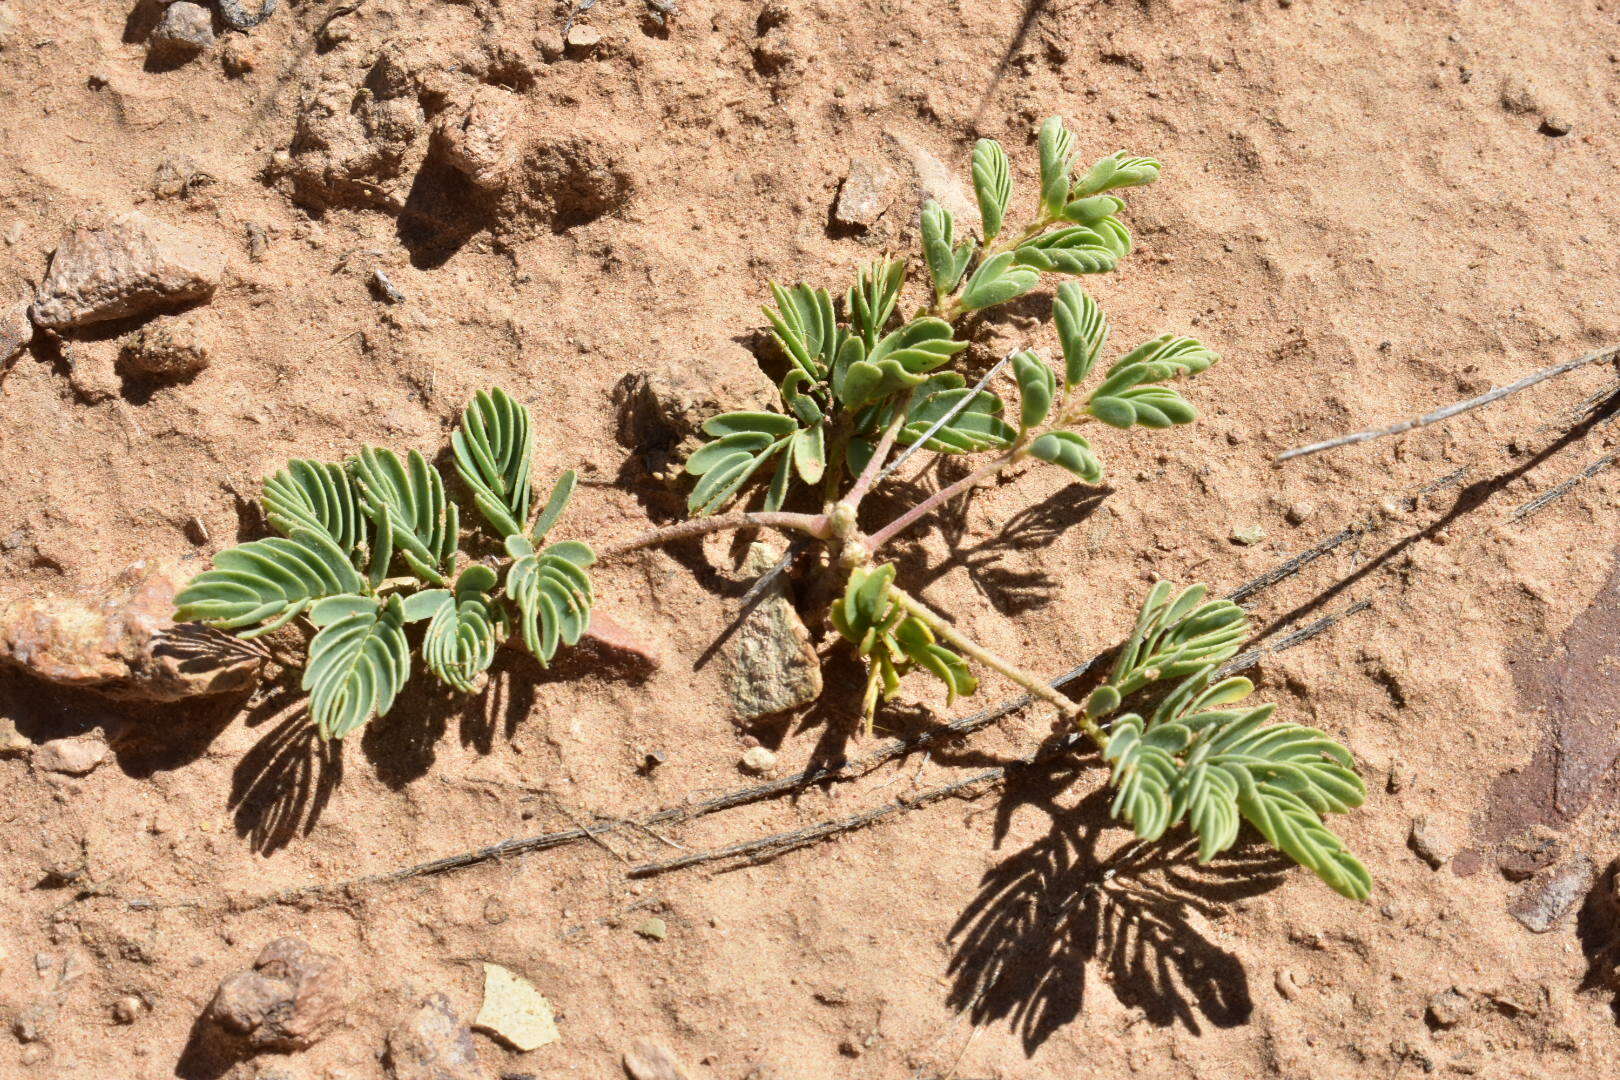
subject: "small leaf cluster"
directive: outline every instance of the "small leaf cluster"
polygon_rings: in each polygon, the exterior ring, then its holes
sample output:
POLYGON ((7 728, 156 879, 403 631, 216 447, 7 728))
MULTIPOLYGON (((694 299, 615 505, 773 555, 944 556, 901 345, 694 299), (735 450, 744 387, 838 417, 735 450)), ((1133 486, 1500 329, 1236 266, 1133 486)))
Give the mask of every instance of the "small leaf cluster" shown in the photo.
POLYGON ((1013 453, 1060 465, 1088 483, 1099 483, 1104 470, 1088 439, 1069 429, 1094 419, 1116 427, 1166 427, 1194 420, 1194 408, 1164 382, 1205 370, 1218 356, 1191 338, 1167 335, 1134 349, 1109 368, 1102 383, 1082 401, 1074 396, 1103 351, 1109 326, 1094 302, 1074 280, 1060 286, 1053 311, 1063 358, 1061 379, 1032 351, 1018 355, 1015 371, 1022 396, 1016 424, 996 391, 968 389, 964 374, 951 368, 969 344, 957 335, 958 319, 1027 295, 1049 274, 1082 275, 1112 271, 1132 248, 1131 234, 1117 216, 1126 204, 1114 191, 1153 182, 1162 168, 1156 160, 1115 152, 1077 175, 1070 131, 1055 117, 1039 129, 1041 185, 1031 222, 1019 232, 1006 229, 1014 191, 1006 150, 993 139, 980 140, 973 154, 972 175, 981 217, 980 235, 960 237, 954 215, 932 200, 921 211, 922 260, 927 274, 928 303, 909 320, 896 315, 909 270, 903 259, 881 259, 865 267, 838 301, 825 287, 771 285, 774 304, 763 308, 772 336, 789 363, 778 389, 781 411, 739 411, 714 416, 702 426, 710 440, 687 459, 686 471, 697 478, 687 506, 695 516, 716 514, 758 485, 762 510, 782 509, 796 485, 824 485, 823 498, 832 501, 869 461, 881 432, 902 415, 897 441, 906 447, 928 435, 927 449, 940 454, 1013 453), (929 434, 934 422, 948 415, 948 423, 929 434), (1053 431, 1035 430, 1050 418, 1053 431))
POLYGON ((862 704, 869 731, 878 698, 890 699, 900 689, 900 677, 914 669, 925 670, 945 684, 949 705, 959 695, 972 695, 979 684, 961 655, 939 643, 934 632, 925 621, 911 614, 894 601, 891 590, 897 567, 891 563, 853 569, 844 595, 828 612, 832 625, 868 661, 868 678, 862 704))
POLYGON ((1156 840, 1184 821, 1199 840, 1199 859, 1206 863, 1236 842, 1241 821, 1247 821, 1271 844, 1349 898, 1366 899, 1373 885, 1369 873, 1322 820, 1327 813, 1343 813, 1362 804, 1366 793, 1348 750, 1321 731, 1291 723, 1270 723, 1274 705, 1241 706, 1254 687, 1240 676, 1215 681, 1219 666, 1235 654, 1248 629, 1244 610, 1227 601, 1207 601, 1201 584, 1178 592, 1167 582, 1159 582, 1149 594, 1132 633, 1120 649, 1108 680, 1088 697, 1084 711, 1094 723, 1111 716, 1104 757, 1112 766, 1113 816, 1129 824, 1143 840, 1156 840), (1150 710, 1115 715, 1129 696, 1156 689, 1164 692, 1150 710))
POLYGON ((576 474, 565 472, 531 525, 531 420, 527 409, 500 389, 476 394, 451 437, 455 467, 472 503, 510 556, 503 578, 494 567, 461 556, 460 514, 438 471, 414 449, 403 459, 392 451, 368 446, 339 464, 295 459, 263 483, 265 519, 280 535, 222 550, 177 596, 177 621, 198 621, 247 639, 269 633, 302 616, 313 629, 302 680, 312 720, 323 738, 341 738, 389 710, 412 670, 407 626, 425 622, 419 646, 426 668, 457 692, 474 693, 499 644, 517 628, 527 649, 544 665, 553 659, 560 645, 575 645, 587 628, 594 594, 587 570, 596 559, 589 546, 578 541, 544 543, 572 497, 576 474), (402 565, 405 576, 388 576, 402 565))

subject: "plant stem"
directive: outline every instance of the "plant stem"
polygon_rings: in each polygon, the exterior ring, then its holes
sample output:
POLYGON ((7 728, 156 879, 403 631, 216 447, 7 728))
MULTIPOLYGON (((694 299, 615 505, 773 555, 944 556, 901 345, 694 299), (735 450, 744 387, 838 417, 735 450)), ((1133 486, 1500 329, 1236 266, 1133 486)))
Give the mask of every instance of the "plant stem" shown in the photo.
POLYGON ((897 405, 893 416, 881 435, 872 455, 854 485, 841 501, 855 509, 876 481, 900 431, 909 416, 914 390, 908 392, 897 405))
POLYGON ((868 539, 868 548, 875 553, 882 545, 899 533, 968 488, 989 477, 1014 461, 1013 455, 1009 453, 985 465, 941 489, 872 534, 868 539))
POLYGON ((603 559, 615 557, 644 548, 721 531, 760 527, 803 532, 819 539, 827 539, 830 535, 826 515, 764 511, 737 513, 715 517, 690 519, 605 548, 598 552, 598 557, 603 559))
POLYGON ((1099 750, 1105 750, 1109 741, 1107 733, 1086 715, 1081 705, 1059 692, 1038 676, 1026 672, 987 650, 960 633, 946 621, 923 604, 900 589, 891 587, 890 594, 895 603, 928 625, 934 633, 970 658, 1010 678, 1031 694, 1053 706, 1066 719, 1076 724, 1095 743, 1099 750))

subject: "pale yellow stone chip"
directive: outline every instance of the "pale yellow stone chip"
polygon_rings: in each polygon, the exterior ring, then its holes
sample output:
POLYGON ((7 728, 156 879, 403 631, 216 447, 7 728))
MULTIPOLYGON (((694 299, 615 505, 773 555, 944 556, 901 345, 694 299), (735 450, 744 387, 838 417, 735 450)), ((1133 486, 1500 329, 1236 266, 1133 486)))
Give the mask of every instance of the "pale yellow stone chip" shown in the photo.
POLYGON ((551 1004, 530 982, 502 966, 484 963, 485 983, 483 1002, 473 1026, 496 1036, 520 1051, 526 1052, 561 1039, 551 1004))

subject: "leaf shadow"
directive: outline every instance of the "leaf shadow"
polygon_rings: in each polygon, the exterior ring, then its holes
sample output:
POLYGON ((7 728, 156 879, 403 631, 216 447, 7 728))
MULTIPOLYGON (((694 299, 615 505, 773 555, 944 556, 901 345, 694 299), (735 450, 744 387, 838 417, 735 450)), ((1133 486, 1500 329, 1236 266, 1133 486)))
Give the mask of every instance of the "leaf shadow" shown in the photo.
POLYGON ((234 768, 228 802, 237 834, 247 839, 253 852, 263 855, 273 854, 314 829, 343 776, 342 741, 322 739, 308 716, 307 704, 296 684, 287 679, 255 705, 243 719, 249 727, 271 724, 263 737, 242 758, 234 768))
POLYGON ((1148 844, 1133 840, 1108 855, 1100 851, 1100 840, 1115 833, 1108 818, 1109 789, 1100 789, 1067 808, 1056 801, 1085 766, 1061 760, 1020 770, 997 809, 996 842, 1003 841, 1015 809, 1032 804, 1049 815, 1050 832, 985 872, 978 891, 949 933, 955 949, 948 971, 955 978, 947 1002, 978 1025, 1008 1022, 1030 1056, 1061 1028, 1079 1018, 1086 1001, 1091 970, 1097 970, 1121 1004, 1141 1010, 1148 1022, 1163 1028, 1177 1024, 1201 1035, 1205 1023, 1224 1029, 1246 1024, 1254 1008, 1242 960, 1219 946, 1194 918, 1217 918, 1223 905, 1265 893, 1283 882, 1289 862, 1263 845, 1241 846, 1199 867, 1193 841, 1148 844))
MULTIPOLYGON (((1075 482, 1016 512, 995 534, 974 543, 968 537, 968 516, 975 491, 941 508, 924 521, 938 530, 947 550, 943 559, 927 559, 916 542, 901 550, 896 559, 903 580, 916 582, 916 590, 925 590, 955 570, 964 569, 975 589, 1001 614, 1010 618, 1040 609, 1055 600, 1060 582, 1043 568, 1010 566, 1008 556, 1044 550, 1069 530, 1091 518, 1114 489, 1075 482)), ((907 505, 912 505, 949 481, 936 469, 936 488, 930 489, 911 483, 897 492, 885 491, 890 499, 902 494, 907 505)))

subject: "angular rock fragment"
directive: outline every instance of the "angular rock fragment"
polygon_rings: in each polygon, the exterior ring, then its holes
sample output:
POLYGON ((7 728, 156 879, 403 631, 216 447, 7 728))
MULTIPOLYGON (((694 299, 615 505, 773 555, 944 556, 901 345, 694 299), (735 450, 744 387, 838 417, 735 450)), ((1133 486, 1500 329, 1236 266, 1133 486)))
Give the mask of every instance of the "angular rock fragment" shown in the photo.
POLYGON ((38 747, 33 756, 33 764, 40 770, 74 776, 83 776, 93 771, 105 761, 110 749, 106 741, 98 735, 87 735, 46 741, 38 747))
POLYGON ((636 1040, 623 1057, 624 1070, 632 1080, 687 1080, 687 1075, 680 1061, 670 1049, 655 1040, 642 1038, 636 1040))
POLYGON ((36 324, 47 329, 65 330, 196 302, 213 296, 225 268, 225 255, 179 229, 133 211, 102 228, 73 230, 57 247, 29 313, 36 324))
POLYGON ((162 379, 182 379, 196 375, 208 366, 218 330, 218 320, 204 313, 187 313, 176 317, 159 319, 143 327, 121 352, 120 368, 127 374, 141 378, 162 379))
POLYGON ((194 696, 245 691, 255 683, 263 658, 231 637, 194 627, 177 627, 172 620, 175 593, 188 577, 172 567, 150 569, 138 562, 118 579, 126 590, 98 603, 50 596, 26 597, 0 607, 0 664, 10 664, 37 678, 129 700, 171 702, 194 696))
POLYGON ((560 1039, 552 1005, 529 981, 500 965, 484 963, 485 980, 483 1003, 472 1025, 477 1029, 491 1033, 521 1052, 528 1052, 560 1039))
POLYGON ((1521 924, 1534 933, 1545 933, 1553 929, 1592 886, 1596 875, 1595 865, 1584 854, 1530 881, 1510 906, 1509 911, 1521 924))
POLYGON ((851 162, 834 207, 834 217, 837 222, 848 227, 865 229, 873 226, 888 207, 892 199, 893 175, 887 168, 864 157, 854 157, 851 162))
POLYGON ((168 6, 148 37, 148 56, 158 64, 180 64, 194 57, 213 45, 215 40, 211 16, 207 9, 188 0, 180 0, 168 6))
POLYGON ((28 306, 25 300, 0 309, 0 365, 4 365, 24 349, 33 338, 34 328, 28 316, 28 306))
POLYGON ((385 1062, 394 1080, 481 1080, 484 1076, 470 1031, 441 992, 426 997, 420 1006, 387 1035, 385 1062))
MULTIPOLYGON (((808 631, 789 599, 783 578, 779 575, 727 643, 726 654, 730 669, 728 685, 736 721, 743 724, 806 705, 820 696, 823 686, 820 664, 808 631)), ((742 573, 750 580, 772 569, 782 554, 764 543, 753 544, 743 562, 742 573)))
POLYGON ((347 975, 335 957, 317 951, 299 938, 285 937, 268 943, 255 962, 253 970, 236 973, 222 982, 205 1016, 226 1033, 241 1038, 254 1050, 296 1051, 309 1048, 342 1023, 347 1007, 347 975))
POLYGON ((523 103, 519 96, 498 86, 480 84, 463 99, 446 108, 437 120, 436 131, 440 149, 446 160, 478 188, 485 191, 502 191, 509 183, 523 147, 517 131, 523 103))

